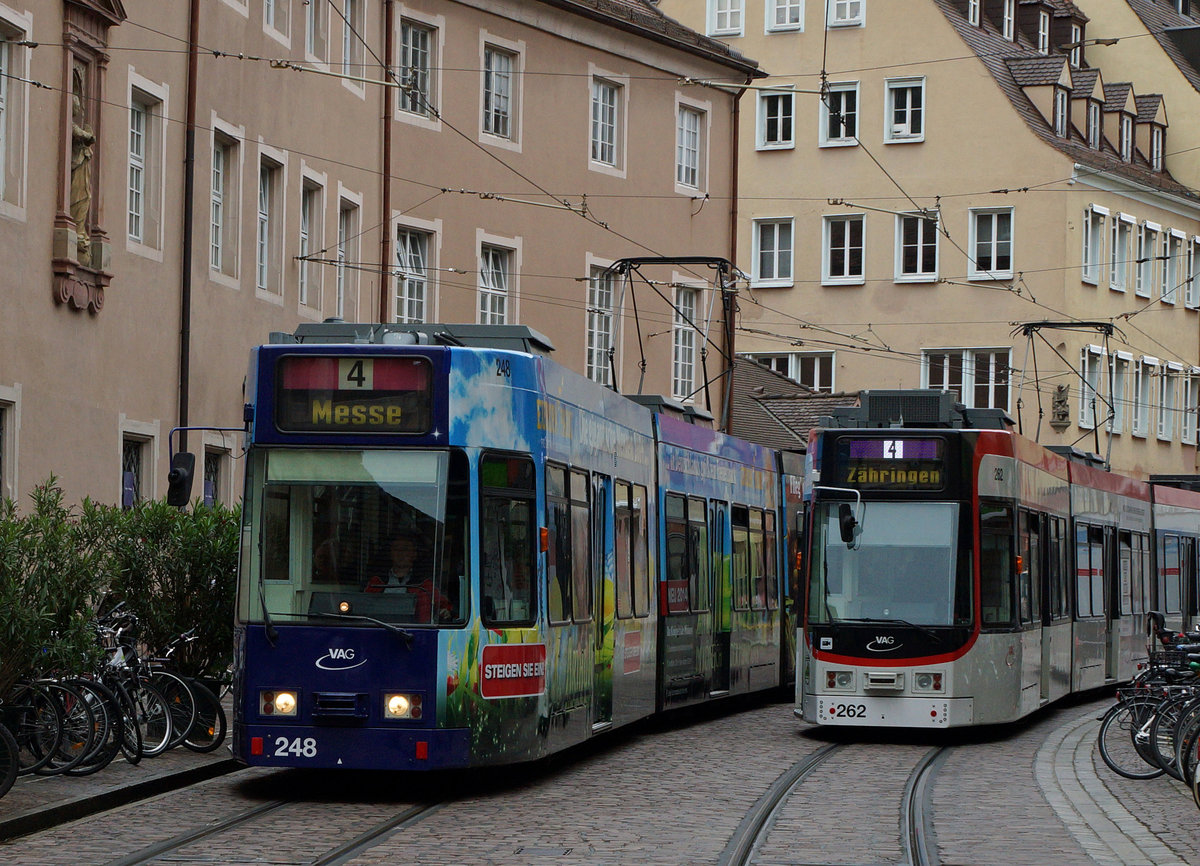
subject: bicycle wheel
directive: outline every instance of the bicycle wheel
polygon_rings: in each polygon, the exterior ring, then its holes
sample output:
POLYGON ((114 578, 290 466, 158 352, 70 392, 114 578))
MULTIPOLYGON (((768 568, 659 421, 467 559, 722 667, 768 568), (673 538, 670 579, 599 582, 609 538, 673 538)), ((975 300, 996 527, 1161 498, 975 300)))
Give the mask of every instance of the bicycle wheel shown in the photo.
POLYGON ((16 779, 19 770, 18 747, 16 740, 7 727, 0 725, 0 797, 6 795, 13 785, 16 779))
POLYGON ((220 700, 213 692, 201 683, 194 680, 189 682, 196 699, 196 719, 188 735, 183 742, 185 747, 195 752, 204 753, 211 752, 218 748, 226 737, 227 717, 220 700))
POLYGON ((94 743, 102 736, 107 724, 106 718, 97 716, 98 710, 92 705, 100 701, 94 697, 90 700, 84 693, 73 685, 58 681, 46 681, 41 685, 55 700, 62 712, 62 739, 57 749, 47 764, 35 771, 39 775, 54 775, 75 767, 94 751, 94 743))
POLYGON ((168 702, 155 687, 146 682, 135 682, 129 692, 134 708, 134 717, 142 742, 141 755, 147 757, 155 757, 167 750, 173 733, 172 716, 168 702))
POLYGON ((1155 699, 1130 699, 1117 704, 1108 710, 1102 720, 1098 734, 1098 745, 1101 756, 1107 766, 1119 775, 1133 779, 1147 779, 1159 777, 1165 772, 1155 759, 1149 741, 1149 725, 1153 718, 1153 712, 1159 702, 1155 699))
POLYGON ((197 717, 197 702, 193 692, 193 683, 173 673, 163 670, 156 670, 150 676, 150 683, 157 690, 167 702, 172 718, 172 734, 167 749, 174 748, 186 739, 197 717))
POLYGON ((92 709, 96 720, 95 738, 91 749, 85 757, 74 766, 63 771, 67 776, 83 776, 95 773, 107 766, 121 750, 124 723, 122 710, 116 695, 109 687, 99 681, 82 679, 72 681, 72 685, 81 690, 92 709))
POLYGON ((1200 699, 1194 699, 1184 709, 1176 725, 1175 736, 1175 758, 1186 784, 1191 785, 1199 757, 1198 748, 1200 744, 1200 699))
POLYGON ((1155 759, 1168 775, 1179 780, 1183 778, 1176 758, 1175 739, 1175 731, 1184 707, 1191 699, 1190 695, 1181 695, 1164 700, 1159 706, 1149 727, 1149 741, 1154 752, 1155 759))
POLYGON ((36 684, 26 682, 17 684, 0 707, 0 713, 18 745, 19 775, 30 773, 47 765, 61 744, 63 716, 56 701, 36 684))

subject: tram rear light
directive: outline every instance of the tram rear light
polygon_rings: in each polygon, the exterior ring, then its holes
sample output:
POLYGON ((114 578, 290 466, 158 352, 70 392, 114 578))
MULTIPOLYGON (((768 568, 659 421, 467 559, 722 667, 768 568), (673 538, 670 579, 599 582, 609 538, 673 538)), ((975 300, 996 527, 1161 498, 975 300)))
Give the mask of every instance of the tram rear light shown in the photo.
POLYGON ((298 697, 296 692, 284 690, 262 690, 260 694, 260 715, 273 716, 296 717, 298 709, 298 697))
POLYGON ((934 671, 919 671, 915 673, 913 680, 913 687, 914 691, 927 692, 942 692, 943 676, 942 672, 934 671))
POLYGON ((390 693, 384 695, 384 719, 396 719, 413 720, 422 718, 422 699, 420 695, 416 695, 400 693, 390 693))
POLYGON ((847 690, 853 687, 854 676, 852 671, 842 670, 828 670, 826 673, 826 688, 833 689, 847 690))

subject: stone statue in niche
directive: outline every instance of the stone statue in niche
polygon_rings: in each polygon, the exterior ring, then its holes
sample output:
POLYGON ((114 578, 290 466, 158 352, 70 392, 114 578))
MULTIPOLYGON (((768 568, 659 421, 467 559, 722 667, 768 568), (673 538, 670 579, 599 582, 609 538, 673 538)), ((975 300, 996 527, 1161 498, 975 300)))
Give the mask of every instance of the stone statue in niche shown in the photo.
POLYGON ((83 73, 76 67, 73 77, 72 116, 72 142, 70 188, 70 215, 76 226, 78 259, 85 262, 90 261, 90 244, 87 222, 91 206, 92 190, 91 163, 95 136, 86 116, 83 73))
POLYGON ((1061 432, 1070 422, 1069 393, 1069 386, 1059 383, 1055 388, 1052 397, 1051 417, 1050 421, 1051 427, 1061 432))

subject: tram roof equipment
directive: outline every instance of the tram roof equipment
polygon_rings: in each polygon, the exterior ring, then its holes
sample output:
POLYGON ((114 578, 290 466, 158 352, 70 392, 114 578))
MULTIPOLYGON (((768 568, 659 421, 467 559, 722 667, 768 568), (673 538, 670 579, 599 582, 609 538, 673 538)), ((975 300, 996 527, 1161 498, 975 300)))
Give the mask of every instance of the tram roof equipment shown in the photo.
POLYGON ((833 428, 939 428, 968 429, 1010 429, 1015 423, 1003 409, 971 409, 956 401, 954 392, 930 389, 885 390, 873 389, 859 392, 859 406, 835 408, 831 415, 819 418, 818 426, 833 428))

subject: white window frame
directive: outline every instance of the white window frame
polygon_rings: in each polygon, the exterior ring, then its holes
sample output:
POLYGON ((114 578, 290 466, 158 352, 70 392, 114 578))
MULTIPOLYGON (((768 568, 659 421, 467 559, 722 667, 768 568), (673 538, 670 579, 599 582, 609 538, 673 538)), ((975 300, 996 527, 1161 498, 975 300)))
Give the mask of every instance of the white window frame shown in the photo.
POLYGON ((1109 286, 1111 290, 1124 293, 1129 287, 1131 267, 1135 257, 1133 252, 1136 221, 1133 216, 1120 212, 1113 214, 1109 258, 1109 286))
POLYGON ((700 289, 693 287, 677 285, 673 303, 672 397, 683 402, 691 402, 694 397, 698 351, 697 342, 703 335, 692 325, 697 324, 697 314, 700 304, 700 289))
POLYGON ((392 235, 396 270, 392 298, 392 320, 396 322, 425 323, 436 321, 438 289, 437 264, 440 254, 442 224, 440 220, 418 220, 405 216, 394 223, 392 235), (414 262, 408 242, 418 238, 424 245, 422 262, 414 262))
POLYGON ((209 278, 230 288, 240 288, 241 241, 243 181, 243 171, 246 148, 244 127, 231 125, 220 120, 214 113, 209 120, 212 133, 210 141, 209 278), (222 164, 216 164, 219 153, 222 164))
MULTIPOLYGON (((364 23, 364 7, 367 0, 343 0, 343 10, 341 14, 341 71, 343 75, 358 78, 364 78, 363 60, 365 47, 363 43, 364 23)), ((365 91, 365 83, 343 79, 343 84, 359 94, 365 91)))
POLYGON ((1200 403, 1200 367, 1193 366, 1188 368, 1183 383, 1183 403, 1181 415, 1180 436, 1181 443, 1193 445, 1197 444, 1197 432, 1198 428, 1197 419, 1200 403))
POLYGON ((302 162, 301 169, 301 192, 299 214, 299 251, 297 282, 298 290, 298 302, 302 312, 308 312, 318 316, 323 308, 323 266, 317 262, 307 261, 306 256, 322 257, 319 251, 324 249, 324 228, 326 175, 306 170, 302 162))
POLYGON ((1153 406, 1153 382, 1159 367, 1159 359, 1149 356, 1142 356, 1134 361, 1131 432, 1134 437, 1147 438, 1149 431, 1150 417, 1153 406))
POLYGON ((21 422, 21 384, 9 386, 0 385, 0 498, 17 499, 19 488, 17 473, 20 465, 19 455, 21 422))
POLYGON ((1200 236, 1193 236, 1188 240, 1187 251, 1185 285, 1185 298, 1184 303, 1186 308, 1193 310, 1200 308, 1200 236))
POLYGON ((1081 262, 1081 281, 1093 285, 1099 285, 1102 271, 1103 253, 1104 222, 1109 213, 1106 208, 1093 204, 1084 210, 1083 221, 1081 262))
POLYGON ((347 300, 354 299, 356 311, 358 307, 357 299, 359 267, 362 196, 346 189, 339 182, 338 195, 338 221, 335 257, 336 261, 332 313, 339 318, 347 318, 347 300))
POLYGON ((1097 150, 1101 149, 1103 143, 1102 110, 1102 104, 1097 100, 1088 98, 1086 102, 1086 134, 1089 148, 1097 150))
POLYGON ((796 31, 802 32, 804 28, 805 0, 766 0, 765 7, 765 33, 796 31), (786 19, 781 23, 780 18, 786 19))
POLYGON ((857 146, 859 142, 857 136, 861 103, 860 94, 860 84, 857 80, 848 82, 836 82, 828 84, 826 90, 826 97, 818 100, 819 114, 818 131, 820 147, 836 147, 857 146), (837 127, 841 135, 831 137, 829 134, 834 115, 830 106, 830 102, 837 102, 836 109, 839 116, 837 127), (853 101, 853 110, 846 113, 846 95, 851 95, 853 101), (846 118, 850 118, 853 129, 853 134, 847 134, 846 118))
POLYGON ((626 158, 628 131, 629 75, 611 73, 589 64, 589 98, 588 103, 589 169, 610 176, 624 178, 626 174, 626 158), (605 117, 608 106, 597 101, 599 87, 612 88, 613 102, 611 106, 611 117, 605 117), (597 159, 597 147, 599 143, 603 154, 604 145, 611 146, 611 159, 597 159), (597 133, 608 129, 611 124, 611 135, 607 138, 597 138, 597 133))
POLYGON ((1114 435, 1120 435, 1126 432, 1126 418, 1130 401, 1127 392, 1130 381, 1130 372, 1133 361, 1132 355, 1125 352, 1114 352, 1110 357, 1110 367, 1109 367, 1111 387, 1110 399, 1112 404, 1113 417, 1109 425, 1109 432, 1114 435))
POLYGON ((1149 162, 1152 170, 1160 172, 1164 170, 1165 141, 1165 129, 1161 126, 1157 124, 1151 124, 1150 129, 1149 162))
POLYGON ((1009 41, 1015 41, 1015 6, 1016 0, 1003 0, 1001 12, 1001 25, 1000 29, 1002 37, 1009 41))
POLYGON ((506 237, 487 233, 482 230, 476 230, 476 257, 479 264, 475 310, 477 324, 515 324, 520 321, 518 308, 522 251, 523 242, 521 237, 506 237), (506 253, 507 267, 504 273, 504 286, 493 285, 484 272, 485 255, 493 255, 497 252, 506 253), (503 312, 498 315, 493 300, 503 295, 503 312))
POLYGON ((142 475, 139 480, 141 487, 141 501, 153 501, 157 496, 156 492, 158 477, 160 430, 160 422, 145 422, 129 419, 123 411, 118 417, 118 428, 116 460, 119 468, 116 501, 120 506, 123 502, 124 480, 123 464, 125 440, 137 441, 142 445, 142 475))
POLYGON ((860 27, 865 26, 865 12, 866 0, 827 0, 826 13, 826 28, 845 27, 860 27))
POLYGON ((29 13, 20 13, 5 5, 0 5, 0 39, 5 40, 0 57, 0 216, 20 221, 26 220, 27 191, 29 158, 29 107, 31 48, 17 43, 32 38, 33 16, 29 13))
POLYGON ((981 23, 981 6, 982 0, 968 0, 967 7, 967 22, 973 26, 979 26, 981 23))
POLYGON ((1135 279, 1135 294, 1140 297, 1150 298, 1155 283, 1158 236, 1162 229, 1161 225, 1146 220, 1142 223, 1138 230, 1136 248, 1135 279))
POLYGON ((263 0, 263 21, 264 33, 284 46, 290 48, 290 14, 291 0, 263 0))
POLYGON ((859 285, 865 283, 865 259, 866 253, 865 214, 849 214, 824 215, 822 223, 822 285, 859 285), (843 272, 838 274, 832 272, 834 253, 833 245, 835 224, 843 224, 843 241, 838 250, 844 263, 843 272), (860 228, 861 242, 857 245, 853 245, 851 226, 856 223, 860 228), (857 249, 859 260, 858 274, 850 271, 852 256, 857 249))
MULTIPOLYGON (((406 38, 410 40, 412 32, 419 32, 427 38, 427 45, 421 47, 426 53, 414 58, 421 62, 414 74, 417 78, 421 96, 414 106, 410 91, 398 87, 395 105, 395 118, 405 124, 439 132, 443 126, 440 111, 443 101, 444 78, 441 68, 445 47, 445 17, 440 15, 427 15, 405 6, 396 27, 396 74, 401 83, 407 83, 409 74, 406 70, 412 66, 411 48, 406 38)), ((482 108, 479 123, 482 131, 482 108)))
POLYGON ((792 286, 794 281, 795 243, 794 217, 753 219, 753 250, 754 260, 752 278, 752 285, 759 288, 792 286), (770 246, 764 243, 769 238, 772 242, 770 246))
POLYGON ((286 223, 286 201, 288 157, 286 152, 266 145, 260 139, 257 165, 256 206, 255 284, 257 297, 281 303, 284 295, 283 274, 284 249, 283 234, 286 223))
POLYGON ((791 149, 795 147, 796 107, 795 93, 789 88, 758 91, 757 110, 757 150, 767 150, 791 149))
POLYGON ((1066 138, 1069 132, 1070 108, 1069 94, 1065 87, 1054 86, 1053 91, 1053 127, 1055 135, 1060 138, 1066 138))
POLYGON ((977 389, 980 385, 976 374, 979 360, 986 356, 988 363, 988 381, 983 385, 987 390, 989 404, 995 403, 994 396, 1000 383, 997 368, 997 355, 1004 352, 1008 357, 1007 368, 1011 371, 1011 347, 930 347, 921 349, 921 382, 923 388, 950 390, 953 386, 951 361, 957 359, 959 366, 958 401, 970 408, 1003 408, 1006 412, 1011 405, 1012 379, 1011 373, 1004 377, 1002 390, 1005 406, 977 405, 977 389), (941 373, 936 384, 933 375, 939 365, 941 373), (943 356, 939 364, 935 367, 935 356, 943 356))
POLYGON ((1043 9, 1038 11, 1037 34, 1037 49, 1038 53, 1045 55, 1049 54, 1050 46, 1050 24, 1051 20, 1049 12, 1043 9))
POLYGON ((675 157, 674 161, 675 189, 677 193, 693 197, 707 189, 708 177, 708 147, 712 110, 712 103, 685 98, 677 92, 675 96, 675 157))
POLYGON ((525 42, 503 39, 481 30, 479 51, 480 85, 479 140, 483 143, 519 152, 521 148, 523 121, 523 95, 525 42), (499 62, 500 58, 507 58, 507 69, 499 62))
POLYGON ((609 364, 609 349, 617 347, 618 297, 618 274, 607 269, 611 262, 603 262, 588 256, 588 279, 586 283, 585 324, 585 376, 602 385, 614 387, 618 384, 614 380, 616 363, 609 364))
POLYGON ((1180 412, 1179 402, 1180 392, 1179 387, 1183 371, 1182 365, 1169 361, 1161 366, 1159 380, 1156 431, 1158 441, 1172 441, 1176 438, 1178 426, 1177 419, 1180 412))
POLYGON ((1160 283, 1160 302, 1174 306, 1183 294, 1184 282, 1182 275, 1185 271, 1184 250, 1185 233, 1179 230, 1171 229, 1163 233, 1161 278, 1160 283))
POLYGON ((165 201, 166 129, 165 118, 169 116, 169 86, 149 81, 129 67, 130 140, 128 170, 129 181, 127 204, 127 251, 160 262, 163 258, 165 201), (140 106, 143 125, 139 153, 135 153, 134 114, 140 106), (134 233, 135 217, 140 229, 134 233), (137 182, 141 186, 134 192, 137 182))
POLYGON ((1132 162, 1134 149, 1134 118, 1126 112, 1121 112, 1119 118, 1119 133, 1118 148, 1119 158, 1126 163, 1132 162))
POLYGON ((304 37, 304 46, 305 60, 327 69, 329 47, 329 26, 330 12, 328 0, 303 0, 305 28, 304 37))
POLYGON ((745 10, 745 0, 707 0, 708 14, 708 35, 718 37, 741 36, 744 30, 745 10))
POLYGON ((1073 23, 1070 26, 1070 42, 1073 46, 1069 51, 1068 55, 1069 59, 1069 65, 1073 68, 1080 68, 1082 59, 1082 50, 1083 32, 1082 28, 1079 24, 1073 23))
POLYGON ((933 218, 918 212, 908 214, 897 214, 895 220, 895 266, 894 281, 899 283, 916 282, 932 282, 938 280, 940 248, 938 221, 940 215, 935 214, 933 218), (915 247, 917 251, 917 270, 909 271, 904 270, 904 255, 906 247, 904 239, 905 224, 911 220, 916 220, 917 236, 915 247), (925 249, 929 244, 928 232, 932 232, 933 258, 933 266, 931 270, 924 268, 925 249))
POLYGON ((885 104, 884 137, 885 143, 916 143, 925 141, 927 108, 926 80, 924 76, 889 79, 885 80, 885 104), (902 111, 906 120, 901 123, 895 123, 896 113, 902 111), (913 106, 913 94, 915 94, 920 105, 913 106), (900 102, 902 93, 905 105, 901 106, 900 102), (914 125, 918 131, 913 131, 914 125))
POLYGON ((1080 349, 1080 365, 1079 374, 1080 378, 1078 412, 1078 426, 1083 429, 1093 429, 1108 416, 1103 401, 1103 383, 1102 378, 1105 368, 1105 352, 1102 347, 1095 345, 1086 345, 1080 349))
POLYGON ((1014 274, 1013 261, 1015 233, 1014 209, 1010 206, 1000 208, 971 208, 969 212, 970 218, 968 272, 968 280, 994 280, 1011 278, 1014 274), (987 243, 990 250, 990 260, 995 263, 1006 245, 1009 264, 1008 268, 987 269, 979 266, 979 248, 982 243, 987 243), (991 222, 990 232, 991 236, 990 240, 985 242, 980 238, 982 223, 989 218, 991 222), (998 237, 998 230, 1004 217, 1007 217, 1007 242, 1001 242, 998 237))

